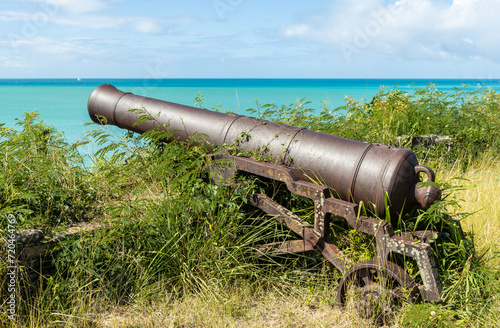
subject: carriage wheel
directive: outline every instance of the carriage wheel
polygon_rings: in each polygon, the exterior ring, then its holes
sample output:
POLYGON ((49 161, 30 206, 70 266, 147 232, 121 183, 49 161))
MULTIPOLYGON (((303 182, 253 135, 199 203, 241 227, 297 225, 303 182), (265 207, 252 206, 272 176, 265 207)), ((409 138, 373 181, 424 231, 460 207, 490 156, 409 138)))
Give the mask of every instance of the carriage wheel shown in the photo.
POLYGON ((376 260, 367 260, 352 267, 348 271, 342 278, 338 288, 338 302, 343 307, 351 300, 361 316, 368 318, 384 318, 392 317, 395 311, 405 303, 413 303, 419 292, 417 286, 409 275, 400 267, 392 262, 376 260))

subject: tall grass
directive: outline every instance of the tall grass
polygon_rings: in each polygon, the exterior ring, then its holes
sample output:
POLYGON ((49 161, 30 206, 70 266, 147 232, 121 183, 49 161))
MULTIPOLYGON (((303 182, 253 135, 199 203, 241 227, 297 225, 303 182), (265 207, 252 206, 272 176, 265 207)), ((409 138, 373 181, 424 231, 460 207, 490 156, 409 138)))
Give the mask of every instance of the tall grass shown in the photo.
MULTIPOLYGON (((465 230, 474 232, 476 244, 482 248, 487 247, 491 248, 490 254, 492 255, 494 250, 498 250, 500 246, 500 226, 497 221, 500 216, 500 199, 496 196, 500 186, 500 160, 497 154, 487 153, 461 176, 466 179, 464 183, 471 186, 457 193, 457 197, 464 200, 461 205, 460 210, 465 212, 474 213, 466 219, 462 223, 465 230)), ((443 174, 442 179, 449 179, 453 176, 457 176, 460 172, 452 171, 448 171, 443 174)))
MULTIPOLYGON (((286 237, 289 233, 281 230, 273 219, 261 215, 247 203, 247 195, 256 188, 253 178, 242 176, 229 185, 215 185, 210 178, 207 167, 207 151, 204 147, 177 143, 162 144, 158 141, 164 134, 150 134, 136 138, 129 135, 115 140, 104 130, 92 132, 90 136, 102 146, 93 160, 95 164, 91 171, 85 171, 77 164, 82 162, 69 163, 53 152, 23 151, 32 154, 33 169, 27 172, 39 172, 35 166, 44 163, 45 174, 33 174, 39 177, 38 183, 23 185, 21 180, 18 185, 25 188, 27 196, 13 206, 2 207, 3 213, 12 213, 22 218, 25 226, 47 226, 45 230, 62 228, 69 222, 61 220, 43 220, 53 213, 46 210, 40 214, 32 206, 32 199, 50 199, 52 190, 62 189, 61 194, 71 191, 74 186, 54 181, 48 170, 67 172, 75 170, 81 179, 79 190, 94 190, 93 198, 85 199, 83 206, 89 213, 103 213, 93 218, 100 223, 102 229, 62 241, 49 257, 51 265, 29 269, 20 263, 22 286, 18 301, 17 323, 22 327, 25 322, 33 326, 58 325, 93 326, 96 311, 104 311, 107 307, 133 303, 138 299, 142 301, 170 294, 174 298, 201 293, 222 299, 227 291, 239 285, 284 290, 294 276, 308 274, 306 270, 293 271, 293 262, 299 258, 277 262, 273 259, 257 256, 256 247, 264 242, 286 237), (53 189, 31 196, 47 183, 56 183, 53 189), (36 281, 27 277, 34 270, 38 273, 36 281)), ((23 137, 33 129, 39 130, 40 125, 29 120, 20 133, 23 137)), ((6 172, 5 179, 18 174, 23 177, 24 168, 20 169, 13 166, 11 172, 6 172)), ((5 200, 11 200, 16 193, 13 188, 5 190, 5 200)), ((75 147, 60 143, 58 150, 69 153, 75 147)), ((8 265, 3 261, 1 269, 4 277, 8 265)), ((6 315, 0 318, 4 324, 9 323, 6 315)), ((62 181, 72 178, 68 173, 62 181)), ((17 134, 9 129, 8 133, 17 134)))
POLYGON ((383 87, 370 101, 356 101, 347 97, 345 105, 334 109, 324 106, 318 115, 318 108, 312 108, 310 103, 304 99, 299 99, 293 104, 279 106, 275 104, 257 105, 249 112, 260 117, 284 123, 355 140, 381 143, 409 148, 415 151, 419 160, 433 167, 445 165, 449 168, 458 163, 464 169, 486 150, 497 151, 500 146, 500 139, 497 132, 500 125, 499 94, 490 88, 481 88, 474 91, 465 91, 465 88, 457 88, 451 93, 440 91, 435 84, 430 84, 425 88, 418 88, 410 92, 403 92, 394 88, 383 87), (412 143, 412 138, 400 138, 422 135, 434 135, 451 137, 451 141, 432 145, 412 143))
MULTIPOLYGON (((233 184, 215 185, 208 173, 207 149, 200 145, 158 142, 167 135, 157 130, 139 138, 129 133, 116 137, 104 129, 97 129, 87 136, 99 144, 100 149, 90 160, 93 166, 87 169, 76 145, 68 145, 58 132, 36 120, 36 114, 28 114, 15 130, 2 127, 0 138, 0 159, 3 169, 0 173, 0 215, 4 233, 8 212, 19 218, 19 228, 38 227, 49 233, 76 222, 91 220, 99 223, 101 229, 65 240, 41 262, 20 268, 17 321, 10 322, 4 314, 0 315, 0 325, 13 324, 18 327, 73 326, 83 327, 138 326, 289 326, 300 323, 316 326, 370 324, 350 310, 343 314, 336 309, 335 292, 339 273, 321 257, 313 254, 275 258, 259 257, 255 247, 263 243, 291 238, 290 233, 247 203, 247 194, 259 190, 281 197, 295 211, 307 219, 311 214, 310 203, 281 192, 279 188, 248 175, 238 175, 233 184)), ((450 217, 461 218, 466 238, 444 238, 435 252, 445 289, 445 303, 439 304, 425 303, 406 308, 394 319, 394 324, 406 326, 498 325, 498 298, 500 278, 496 272, 499 228, 496 222, 499 206, 495 193, 500 187, 497 153, 500 141, 495 129, 499 123, 499 95, 488 88, 469 93, 458 88, 454 94, 444 94, 432 86, 409 94, 385 88, 370 102, 362 103, 349 100, 346 105, 331 112, 326 108, 318 115, 303 98, 288 106, 256 105, 253 115, 358 140, 412 147, 422 162, 435 167, 440 185, 447 187, 448 197, 428 212, 415 211, 398 230, 413 229, 420 224, 433 228, 446 224, 451 235, 450 217), (432 134, 449 137, 453 144, 414 145, 410 136, 432 134)), ((332 225, 335 240, 351 258, 361 262, 374 254, 372 241, 361 234, 332 225)), ((4 278, 7 266, 3 253, 0 272, 4 278)), ((0 296, 6 298, 5 285, 0 296)), ((418 271, 411 274, 418 280, 418 271)), ((202 106, 200 94, 196 101, 202 106)))
MULTIPOLYGON (((445 237, 441 239, 434 253, 444 286, 444 305, 421 305, 413 307, 401 319, 405 326, 462 325, 483 325, 490 322, 499 323, 495 318, 497 311, 495 307, 500 288, 496 256, 498 250, 497 243, 484 243, 486 239, 496 239, 496 226, 491 237, 486 224, 494 225, 495 217, 490 214, 497 212, 489 206, 495 203, 495 195, 481 195, 482 188, 477 189, 475 185, 487 183, 493 190, 499 186, 478 180, 477 172, 481 172, 495 179, 497 170, 497 158, 500 142, 500 135, 496 133, 500 120, 499 94, 490 89, 481 89, 471 92, 458 88, 452 94, 439 91, 434 85, 407 93, 392 89, 383 88, 370 102, 359 102, 349 99, 346 105, 332 111, 325 107, 319 116, 303 98, 289 106, 257 105, 253 113, 261 117, 292 125, 299 126, 352 139, 406 147, 414 150, 421 162, 434 168, 438 175, 438 182, 445 190, 444 200, 435 204, 428 212, 419 211, 411 213, 400 221, 403 225, 395 227, 399 231, 412 230, 418 227, 445 232, 445 237), (433 135, 442 137, 443 143, 416 143, 414 136, 433 135), (450 218, 459 219, 466 232, 462 239, 457 232, 457 226, 450 218), (481 206, 491 209, 486 213, 479 210, 481 206), (430 312, 439 314, 428 319, 430 312), (478 237, 476 226, 481 230, 478 237), (467 178, 475 180, 470 183, 467 178)), ((413 277, 418 280, 418 274, 413 270, 413 277)))
MULTIPOLYGON (((88 176, 81 166, 82 159, 77 150, 79 143, 70 145, 65 142, 63 135, 41 122, 37 122, 37 113, 29 113, 17 122, 18 129, 8 128, 1 126, 0 137, 0 152, 2 159, 2 170, 0 174, 0 214, 11 213, 18 218, 19 228, 34 226, 47 228, 65 223, 81 221, 95 215, 93 207, 87 205, 96 199, 96 192, 86 180, 88 176)), ((2 220, 2 229, 6 228, 6 221, 2 220)))

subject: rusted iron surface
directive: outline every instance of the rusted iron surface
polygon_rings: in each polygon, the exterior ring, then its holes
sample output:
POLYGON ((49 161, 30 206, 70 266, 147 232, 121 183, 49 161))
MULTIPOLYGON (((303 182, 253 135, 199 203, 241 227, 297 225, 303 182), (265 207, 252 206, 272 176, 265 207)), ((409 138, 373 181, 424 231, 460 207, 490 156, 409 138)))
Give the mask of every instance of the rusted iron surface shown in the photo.
POLYGON ((389 198, 391 213, 394 217, 419 202, 426 209, 439 195, 432 190, 423 189, 415 196, 416 185, 419 181, 418 173, 426 172, 429 180, 433 181, 433 172, 429 168, 415 172, 418 162, 414 153, 409 150, 378 144, 370 144, 342 138, 335 136, 240 115, 226 114, 135 95, 123 92, 110 85, 101 85, 90 95, 88 102, 88 110, 92 120, 99 123, 99 115, 105 117, 108 123, 140 133, 150 130, 162 123, 167 125, 168 129, 175 132, 170 139, 186 140, 193 135, 201 135, 202 142, 214 145, 230 144, 241 150, 256 153, 274 163, 294 168, 300 180, 308 181, 312 179, 317 183, 331 188, 335 196, 347 201, 355 203, 362 202, 377 213, 380 218, 385 216, 385 197, 389 198), (129 110, 141 108, 151 114, 155 119, 134 126, 140 115, 129 110))
MULTIPOLYGON (((416 184, 415 197, 417 201, 424 209, 428 209, 432 204, 436 200, 441 199, 441 190, 434 185, 422 186, 422 182, 419 182, 416 184)), ((435 182, 435 175, 433 171, 429 168, 418 164, 415 168, 415 172, 417 175, 421 172, 427 175, 427 182, 435 182)))
MULTIPOLYGON (((342 272, 346 272, 346 265, 349 261, 336 246, 330 243, 329 232, 329 219, 331 215, 345 219, 351 228, 376 237, 378 260, 387 264, 390 253, 402 254, 415 259, 423 279, 421 294, 426 300, 439 302, 442 291, 442 287, 430 247, 427 243, 434 235, 435 231, 417 231, 408 236, 396 236, 390 223, 373 218, 359 215, 358 210, 358 205, 342 200, 331 197, 325 187, 297 179, 299 179, 292 169, 278 165, 260 162, 250 159, 225 155, 227 159, 232 159, 237 170, 248 172, 285 183, 290 191, 309 198, 315 202, 315 222, 313 226, 263 194, 254 194, 251 200, 253 204, 267 213, 276 216, 276 220, 282 223, 302 238, 294 247, 285 245, 279 249, 279 253, 290 252, 302 252, 304 248, 297 245, 306 245, 307 249, 311 248, 320 252, 342 272)), ((393 269, 395 264, 388 264, 393 269)))
MULTIPOLYGON (((276 220, 282 223, 300 237, 302 238, 301 242, 305 243, 308 247, 316 250, 322 253, 328 261, 332 263, 340 272, 345 272, 346 262, 346 256, 344 256, 338 247, 329 242, 328 238, 323 238, 314 232, 314 226, 305 221, 290 211, 263 194, 255 194, 249 199, 253 204, 269 214, 274 215, 276 220)), ((302 250, 296 244, 297 247, 289 247, 288 252, 301 252, 302 250)), ((287 246, 280 248, 280 252, 283 252, 287 246)))
POLYGON ((391 262, 387 262, 378 260, 368 260, 352 267, 343 277, 339 285, 337 294, 339 303, 342 307, 347 303, 349 295, 352 297, 356 307, 362 316, 367 317, 390 314, 391 309, 387 308, 387 305, 395 304, 397 306, 401 306, 403 302, 413 303, 415 298, 418 294, 418 288, 413 280, 402 268, 391 262))
POLYGON ((402 237, 409 239, 419 240, 419 241, 430 244, 434 242, 441 234, 440 232, 429 230, 420 230, 418 231, 410 232, 406 232, 402 234, 402 237))
POLYGON ((429 244, 421 242, 417 243, 413 240, 399 236, 394 236, 389 238, 385 236, 383 242, 386 248, 386 254, 392 252, 404 255, 415 259, 416 260, 423 283, 423 287, 421 290, 421 294, 424 299, 437 302, 441 301, 442 287, 431 247, 429 244))
POLYGON ((212 179, 218 183, 230 183, 239 170, 284 183, 290 192, 309 198, 314 202, 314 225, 307 222, 266 195, 257 193, 249 196, 249 201, 295 233, 299 239, 264 245, 258 250, 271 256, 315 250, 319 252, 340 271, 344 274, 338 292, 339 304, 345 304, 348 284, 354 284, 363 295, 361 302, 364 311, 370 312, 369 298, 380 298, 381 289, 387 290, 395 302, 412 301, 419 289, 403 269, 389 260, 391 253, 403 254, 416 260, 423 282, 421 294, 425 299, 437 302, 441 300, 442 288, 430 244, 433 240, 435 231, 417 231, 409 235, 399 236, 395 234, 391 223, 374 218, 360 215, 361 202, 382 218, 389 213, 393 219, 417 203, 426 209, 441 196, 441 191, 432 184, 435 179, 434 172, 428 167, 419 165, 413 151, 377 144, 369 144, 240 115, 218 113, 121 92, 111 85, 102 85, 93 92, 88 101, 89 114, 95 122, 99 122, 98 114, 104 116, 110 124, 141 133, 163 124, 174 133, 169 140, 177 139, 183 141, 196 134, 202 133, 201 141, 211 145, 230 144, 232 148, 260 155, 261 160, 231 155, 228 151, 222 151, 208 157, 212 179), (344 220, 352 229, 374 236, 376 240, 377 258, 352 266, 350 261, 330 239, 330 221, 333 217, 344 220), (154 120, 135 125, 139 115, 128 110, 142 107, 154 116, 154 120), (395 283, 389 286, 383 285, 375 278, 374 273, 395 283), (425 182, 431 182, 422 187, 421 174, 425 175, 425 182), (390 212, 385 214, 386 202, 390 207, 390 212), (410 293, 402 295, 402 289, 410 293))
POLYGON ((295 214, 289 210, 279 204, 275 202, 267 196, 263 194, 254 194, 249 200, 257 207, 261 209, 268 214, 276 216, 276 220, 282 223, 296 234, 305 239, 307 230, 312 230, 313 226, 307 222, 303 220, 295 214))
POLYGON ((324 240, 320 240, 318 244, 316 244, 316 249, 320 251, 324 257, 338 269, 342 273, 346 273, 346 266, 351 264, 351 260, 346 256, 342 252, 337 246, 331 243, 324 240))
POLYGON ((275 256, 287 254, 292 253, 298 253, 315 250, 313 249, 315 248, 303 240, 292 240, 290 241, 278 242, 266 244, 260 247, 259 246, 259 251, 267 255, 271 256, 275 256))

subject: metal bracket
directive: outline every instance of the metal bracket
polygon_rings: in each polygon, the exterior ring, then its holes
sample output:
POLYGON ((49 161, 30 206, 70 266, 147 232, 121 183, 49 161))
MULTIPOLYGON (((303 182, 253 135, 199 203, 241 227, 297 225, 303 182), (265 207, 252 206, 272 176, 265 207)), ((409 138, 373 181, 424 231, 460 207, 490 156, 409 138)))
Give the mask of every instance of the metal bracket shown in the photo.
POLYGON ((330 219, 332 215, 344 218, 353 229, 376 237, 378 259, 383 262, 388 262, 389 253, 395 252, 415 259, 421 274, 423 282, 421 293, 425 299, 437 302, 441 301, 442 287, 430 245, 424 242, 428 240, 429 233, 417 234, 421 241, 416 242, 409 238, 395 235, 391 224, 381 220, 358 215, 359 209, 357 204, 331 197, 329 188, 311 182, 300 180, 294 171, 282 165, 277 165, 258 161, 248 158, 232 156, 227 153, 218 153, 211 158, 216 159, 228 159, 233 161, 223 167, 211 166, 211 173, 216 173, 216 183, 225 182, 232 178, 238 171, 242 171, 285 183, 290 192, 309 198, 314 202, 314 226, 308 223, 289 210, 274 201, 264 194, 255 194, 249 197, 250 202, 268 214, 275 215, 275 219, 290 229, 303 239, 263 245, 259 250, 270 255, 274 255, 303 252, 313 250, 318 251, 339 270, 344 274, 349 260, 344 256, 339 248, 330 242, 330 219))
POLYGON ((430 301, 440 302, 443 289, 439 276, 433 254, 432 249, 430 244, 414 240, 399 236, 388 237, 384 236, 383 238, 386 249, 385 253, 393 252, 414 258, 416 260, 423 283, 423 287, 421 290, 422 297, 430 301))

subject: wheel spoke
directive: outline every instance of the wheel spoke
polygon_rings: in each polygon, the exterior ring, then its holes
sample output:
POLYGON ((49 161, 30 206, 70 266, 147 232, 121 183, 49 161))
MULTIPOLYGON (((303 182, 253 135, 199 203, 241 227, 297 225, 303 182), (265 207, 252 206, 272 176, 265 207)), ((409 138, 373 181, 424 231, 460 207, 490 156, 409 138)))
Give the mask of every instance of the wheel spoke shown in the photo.
POLYGON ((361 278, 362 281, 365 286, 371 285, 374 282, 369 278, 371 277, 365 276, 361 278))
POLYGON ((349 290, 357 295, 357 300, 354 301, 360 315, 364 317, 375 316, 384 316, 389 315, 394 312, 394 308, 401 306, 404 301, 413 303, 413 296, 419 291, 411 278, 402 268, 391 262, 386 262, 382 263, 377 260, 369 260, 358 264, 351 268, 342 279, 339 288, 338 296, 339 302, 343 307, 348 299, 346 286, 350 286, 349 290))

